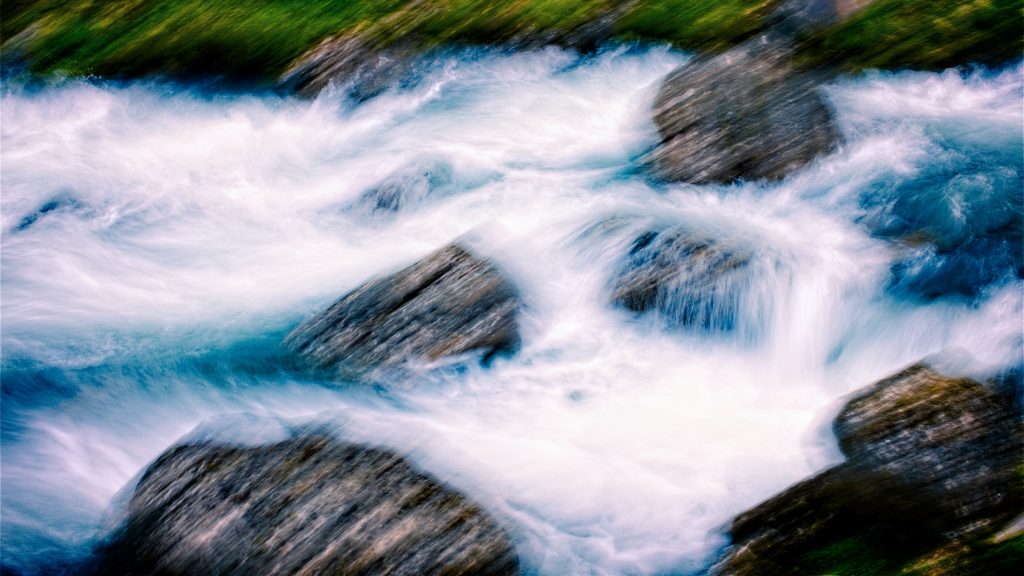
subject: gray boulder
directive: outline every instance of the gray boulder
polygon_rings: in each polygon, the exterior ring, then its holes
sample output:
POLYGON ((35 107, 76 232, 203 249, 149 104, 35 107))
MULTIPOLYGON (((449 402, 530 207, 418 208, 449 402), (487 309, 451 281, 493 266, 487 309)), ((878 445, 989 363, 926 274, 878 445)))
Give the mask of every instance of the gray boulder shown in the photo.
POLYGON ((383 450, 345 443, 320 434, 308 434, 274 445, 249 448, 210 444, 185 444, 166 451, 143 474, 128 505, 128 521, 102 552, 99 574, 228 575, 436 575, 518 575, 518 559, 507 534, 478 505, 416 470, 399 456, 383 450))
POLYGON ((384 47, 367 35, 361 33, 328 38, 291 65, 278 80, 277 88, 283 92, 309 98, 314 97, 332 81, 347 84, 347 95, 357 101, 363 101, 382 93, 391 85, 408 73, 417 53, 412 47, 401 44, 384 47))
POLYGON ((515 348, 519 342, 517 317, 521 301, 517 290, 495 265, 457 245, 451 245, 396 273, 367 283, 344 296, 326 310, 305 321, 287 336, 286 344, 317 368, 337 371, 345 376, 358 376, 376 369, 396 368, 408 362, 419 360, 432 361, 473 351, 484 353, 485 357, 515 348))
POLYGON ((727 183, 737 180, 778 180, 835 149, 840 141, 840 135, 833 122, 831 112, 817 90, 821 78, 812 73, 799 71, 792 65, 793 45, 783 34, 766 33, 719 55, 697 57, 668 76, 656 98, 653 111, 661 142, 649 159, 655 175, 665 180, 695 183, 727 183))
POLYGON ((672 325, 714 331, 727 331, 732 329, 743 305, 752 257, 749 251, 717 240, 706 234, 678 226, 666 229, 646 231, 635 238, 628 253, 621 261, 612 280, 611 299, 614 304, 638 313, 657 311, 672 325))
POLYGON ((793 486, 735 518, 730 529, 732 545, 712 573, 735 576, 833 572, 838 565, 865 573, 896 573, 901 565, 955 542, 959 554, 975 554, 974 546, 1019 514, 1024 502, 1024 490, 1018 472, 1024 450, 1024 430, 1015 410, 1003 396, 974 380, 942 376, 927 366, 919 363, 852 396, 834 421, 834 430, 847 461, 793 486))

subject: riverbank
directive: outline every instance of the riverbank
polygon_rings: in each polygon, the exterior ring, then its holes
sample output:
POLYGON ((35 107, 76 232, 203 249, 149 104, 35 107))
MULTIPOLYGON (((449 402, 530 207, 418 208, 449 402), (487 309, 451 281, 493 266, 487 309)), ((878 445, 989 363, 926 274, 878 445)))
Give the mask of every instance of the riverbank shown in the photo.
MULTIPOLYGON (((252 3, 239 0, 193 0, 120 2, 33 0, 4 2, 2 36, 5 63, 20 61, 33 73, 44 75, 96 76, 123 79, 157 76, 185 79, 214 77, 255 86, 274 84, 286 70, 327 39, 360 36, 379 51, 398 46, 415 53, 449 44, 531 46, 553 44, 585 49, 608 40, 668 43, 684 51, 718 52, 735 45, 776 23, 782 4, 794 4, 793 0, 639 0, 624 3, 607 0, 507 0, 499 3, 480 0, 329 0, 252 3)), ((800 32, 799 61, 805 67, 830 65, 853 71, 871 68, 931 70, 978 62, 993 65, 1019 56, 1022 51, 1022 0, 877 0, 873 1, 828 0, 837 17, 831 23, 800 32)))

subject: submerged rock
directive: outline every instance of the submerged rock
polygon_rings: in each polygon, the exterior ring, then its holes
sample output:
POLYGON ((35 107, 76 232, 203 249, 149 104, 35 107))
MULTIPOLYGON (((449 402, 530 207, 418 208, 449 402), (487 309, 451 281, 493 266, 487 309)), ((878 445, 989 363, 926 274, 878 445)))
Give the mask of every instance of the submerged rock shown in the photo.
POLYGON ((399 272, 367 283, 346 295, 323 312, 305 321, 286 337, 286 343, 316 368, 337 370, 342 373, 358 374, 377 368, 395 367, 413 360, 432 361, 473 351, 490 355, 515 348, 519 342, 517 317, 521 302, 517 289, 494 264, 457 245, 450 245, 399 272))
POLYGON ((307 434, 272 446, 240 447, 210 444, 181 445, 164 452, 143 474, 128 505, 128 521, 101 553, 100 574, 242 575, 321 574, 398 575, 444 574, 459 575, 518 575, 518 559, 507 534, 476 504, 411 467, 404 459, 387 451, 342 442, 323 435, 307 434))
POLYGON ((1021 421, 1004 396, 971 379, 944 377, 921 363, 881 381, 851 398, 834 421, 834 430, 847 461, 793 487, 735 518, 731 528, 732 547, 714 573, 734 575, 812 573, 828 573, 838 566, 856 566, 865 573, 893 572, 908 561, 954 542, 976 542, 1019 514, 1024 501, 1024 492, 1019 473, 1024 446, 1021 421))
POLYGON ((651 156, 653 171, 659 178, 698 184, 739 180, 780 179, 836 148, 841 139, 830 111, 818 91, 820 79, 816 74, 796 70, 791 62, 794 53, 791 43, 784 36, 769 33, 715 56, 700 56, 670 74, 663 83, 654 105, 654 120, 661 137, 661 143, 651 156))
POLYGON ((714 331, 725 331, 733 328, 736 317, 741 311, 744 290, 752 257, 749 252, 716 240, 707 235, 680 226, 663 230, 653 230, 642 233, 635 238, 629 252, 620 264, 612 281, 611 298, 614 304, 639 313, 655 310, 662 314, 671 324, 714 331))
POLYGON ((396 171, 371 188, 362 193, 351 208, 357 211, 377 216, 386 216, 393 215, 411 206, 425 202, 429 197, 443 195, 452 188, 454 179, 453 171, 450 164, 440 159, 424 159, 409 164, 396 171))

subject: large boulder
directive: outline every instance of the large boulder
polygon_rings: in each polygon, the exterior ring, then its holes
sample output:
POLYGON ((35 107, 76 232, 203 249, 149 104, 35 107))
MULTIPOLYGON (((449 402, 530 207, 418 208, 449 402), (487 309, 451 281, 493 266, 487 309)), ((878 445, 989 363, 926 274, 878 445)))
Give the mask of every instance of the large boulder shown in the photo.
POLYGON ((891 475, 844 463, 803 481, 736 517, 729 528, 733 544, 724 560, 713 569, 711 573, 722 576, 777 576, 799 574, 870 574, 888 572, 877 568, 891 568, 903 555, 921 553, 942 543, 938 534, 944 523, 934 502, 902 484, 891 475), (816 551, 838 548, 841 554, 851 552, 864 568, 851 571, 838 571, 836 566, 815 558, 816 551))
POLYGON ((1019 471, 1024 453, 1024 433, 1019 415, 1005 396, 974 380, 944 376, 919 363, 852 396, 834 421, 834 429, 847 461, 800 483, 735 518, 730 529, 732 545, 713 573, 733 576, 814 573, 894 573, 905 564, 954 543, 970 555, 988 545, 982 540, 1018 515, 1024 505, 1024 490, 1019 471))
POLYGON ((997 392, 971 379, 943 377, 922 363, 881 381, 851 399, 835 419, 834 429, 840 448, 850 461, 893 474, 904 483, 932 494, 957 520, 958 530, 974 530, 1007 520, 1006 513, 1016 514, 1020 508, 1006 508, 1010 504, 1021 505, 1024 491, 1017 468, 1024 457, 1021 422, 1015 415, 1015 409, 997 392))
POLYGON ((101 555, 99 574, 223 575, 403 575, 440 574, 463 575, 518 575, 518 559, 508 536, 488 514, 471 501, 410 466, 404 459, 387 451, 342 442, 321 434, 305 434, 277 444, 260 447, 239 447, 206 443, 178 445, 161 455, 144 473, 129 503, 127 521, 101 555))
POLYGON ((522 304, 517 289, 494 264, 458 245, 450 245, 396 273, 367 283, 344 296, 326 310, 305 321, 287 336, 286 343, 316 368, 336 371, 345 376, 358 376, 377 369, 395 368, 411 361, 433 361, 470 352, 479 352, 487 356, 515 348, 519 341, 517 315, 522 304))
POLYGON ((611 284, 611 301, 617 305, 637 313, 656 311, 672 326, 689 327, 710 331, 727 331, 732 329, 743 307, 752 255, 748 250, 719 241, 707 234, 682 226, 650 230, 636 236, 628 252, 618 266, 611 284))
POLYGON ((778 180, 836 148, 841 139, 829 108, 818 91, 821 78, 814 73, 798 71, 791 63, 794 51, 791 41, 781 34, 767 33, 720 54, 699 56, 670 74, 663 83, 654 103, 654 119, 662 141, 652 154, 651 162, 655 175, 666 180, 696 183, 726 183, 738 180, 778 180))

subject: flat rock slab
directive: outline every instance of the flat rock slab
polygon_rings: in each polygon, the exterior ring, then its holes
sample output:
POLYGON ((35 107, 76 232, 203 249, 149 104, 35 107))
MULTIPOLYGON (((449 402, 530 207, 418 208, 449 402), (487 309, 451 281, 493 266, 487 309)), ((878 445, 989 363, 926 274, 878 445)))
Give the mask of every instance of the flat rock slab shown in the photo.
POLYGON ((334 370, 345 376, 362 374, 378 368, 394 368, 411 361, 431 361, 475 351, 488 355, 514 349, 519 343, 517 316, 521 303, 517 289, 492 263, 457 245, 451 245, 396 273, 367 283, 344 296, 326 310, 304 322, 286 337, 286 343, 316 368, 334 370))
POLYGON ((518 575, 518 558, 506 533, 478 505, 416 470, 402 458, 387 451, 342 442, 324 435, 306 434, 272 446, 238 447, 210 444, 181 445, 167 451, 143 474, 128 505, 128 521, 104 552, 100 572, 108 574, 221 575, 495 575, 518 575))
POLYGON ((820 79, 817 75, 796 70, 791 63, 793 51, 790 41, 781 35, 767 33, 718 55, 697 57, 670 74, 663 83, 654 103, 654 120, 661 137, 661 145, 652 153, 651 164, 655 175, 662 179, 698 184, 731 182, 737 180, 778 180, 836 148, 841 137, 833 122, 831 112, 818 91, 820 79))

